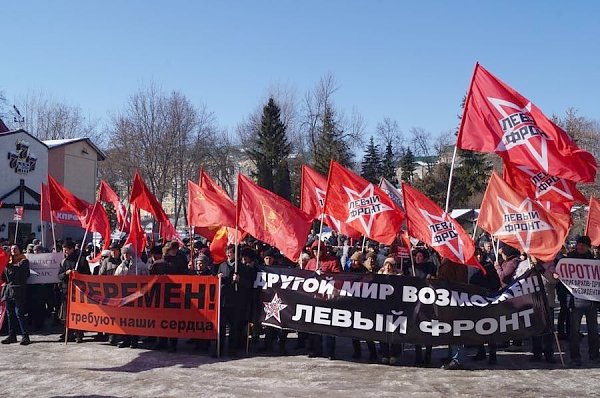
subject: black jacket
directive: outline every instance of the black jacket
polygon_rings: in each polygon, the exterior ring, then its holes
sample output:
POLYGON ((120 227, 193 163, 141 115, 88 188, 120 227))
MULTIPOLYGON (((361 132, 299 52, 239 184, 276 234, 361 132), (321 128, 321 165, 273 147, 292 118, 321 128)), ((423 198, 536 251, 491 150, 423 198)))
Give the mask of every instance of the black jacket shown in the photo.
POLYGON ((1 299, 4 300, 14 300, 21 304, 26 301, 27 280, 30 275, 29 262, 27 258, 23 258, 14 264, 10 263, 8 264, 1 277, 2 282, 6 282, 1 299))
POLYGON ((76 270, 78 273, 90 275, 91 274, 88 262, 83 255, 81 257, 77 266, 77 260, 79 257, 79 251, 75 250, 75 251, 65 258, 61 263, 58 274, 58 278, 61 282, 62 291, 65 293, 67 292, 68 286, 69 275, 65 274, 67 270, 76 270))

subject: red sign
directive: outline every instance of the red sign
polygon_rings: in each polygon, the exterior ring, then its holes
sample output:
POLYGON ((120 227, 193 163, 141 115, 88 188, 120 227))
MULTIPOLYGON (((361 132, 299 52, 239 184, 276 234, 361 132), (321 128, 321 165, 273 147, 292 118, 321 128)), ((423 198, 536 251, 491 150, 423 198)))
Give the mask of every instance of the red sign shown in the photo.
POLYGON ((13 221, 22 221, 24 213, 24 207, 22 206, 15 206, 15 210, 13 216, 13 221))
POLYGON ((219 278, 212 276, 99 276, 76 274, 70 281, 69 290, 67 327, 82 330, 131 335, 207 339, 218 339, 218 330, 220 286, 219 278))

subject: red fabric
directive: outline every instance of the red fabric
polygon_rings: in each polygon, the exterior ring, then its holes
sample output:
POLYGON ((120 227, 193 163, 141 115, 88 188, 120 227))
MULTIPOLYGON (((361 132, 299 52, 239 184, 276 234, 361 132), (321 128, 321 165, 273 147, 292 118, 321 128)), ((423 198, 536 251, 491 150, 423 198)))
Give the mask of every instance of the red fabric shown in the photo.
POLYGON ((505 243, 521 251, 529 254, 543 261, 552 261, 560 250, 564 242, 571 224, 571 220, 569 215, 548 212, 539 204, 530 198, 518 193, 505 183, 494 171, 487 186, 481 206, 478 224, 481 228, 505 243))
POLYGON ((324 212, 345 223, 369 238, 385 244, 392 244, 401 227, 405 215, 382 189, 350 171, 334 161, 331 161, 324 212))
POLYGON ((402 183, 403 201, 406 209, 408 233, 429 245, 443 257, 447 258, 454 262, 480 268, 485 273, 484 269, 477 261, 474 256, 475 245, 471 238, 464 230, 461 225, 426 196, 406 183, 402 183))
POLYGON ((578 182, 593 182, 596 174, 597 166, 593 155, 579 148, 568 135, 551 121, 534 104, 477 64, 468 94, 457 141, 457 147, 464 149, 483 152, 495 152, 507 162, 517 165, 527 166, 535 170, 543 171, 551 175, 578 182))
POLYGON ((135 205, 131 205, 131 228, 125 244, 132 244, 136 251, 138 255, 142 253, 147 244, 147 240, 145 232, 141 225, 141 220, 140 211, 135 205))
POLYGON ((504 181, 516 191, 539 201, 545 201, 557 203, 570 202, 586 203, 587 199, 576 187, 575 182, 557 177, 551 176, 544 172, 538 172, 526 166, 511 165, 510 163, 504 163, 503 177, 504 181))
POLYGON ((235 227, 236 207, 229 197, 223 195, 202 187, 188 180, 188 209, 187 213, 188 219, 188 225, 193 226, 207 227, 212 226, 224 226, 235 227))
POLYGON ((199 186, 205 189, 213 192, 220 195, 221 197, 226 198, 232 204, 234 204, 232 199, 230 198, 228 193, 222 188, 213 180, 210 177, 204 170, 201 170, 200 175, 200 181, 199 186))
POLYGON ((201 236, 211 241, 213 240, 216 234, 220 228, 219 226, 211 226, 207 227, 194 227, 194 234, 200 235, 201 236))
POLYGON ((127 212, 125 207, 120 200, 118 196, 110 186, 103 180, 101 180, 99 190, 99 200, 105 202, 111 203, 115 209, 116 214, 117 218, 118 228, 123 232, 128 233, 130 228, 130 223, 127 217, 127 212))
POLYGON ((146 185, 137 171, 136 172, 129 201, 131 205, 135 205, 138 209, 142 209, 150 213, 161 223, 160 230, 160 235, 163 239, 168 240, 176 239, 181 242, 179 235, 169 219, 166 213, 159 202, 146 185))
MULTIPOLYGON (((4 271, 5 269, 8 264, 10 256, 2 249, 0 247, 0 276, 4 271)), ((1 282, 0 285, 2 284, 1 282)), ((0 325, 1 327, 1 323, 0 325)))
MULTIPOLYGON (((221 227, 217 232, 214 237, 209 247, 213 263, 218 264, 224 262, 226 259, 226 253, 225 255, 226 247, 230 244, 236 244, 236 232, 235 228, 221 227)), ((239 235, 237 241, 238 242, 244 239, 247 234, 242 231, 238 231, 239 235)))
POLYGON ((103 250, 108 249, 110 245, 111 237, 111 232, 110 223, 107 215, 105 210, 100 201, 97 201, 94 206, 87 220, 86 228, 91 232, 97 232, 101 234, 103 238, 103 250))
POLYGON ((586 225, 585 235, 589 236, 591 240, 593 246, 600 246, 600 201, 592 196, 589 202, 589 207, 586 225))
POLYGON ((238 178, 238 226, 256 238, 278 248, 285 256, 293 261, 298 259, 306 241, 311 227, 312 217, 308 215, 281 197, 255 184, 247 177, 239 173, 238 178))
MULTIPOLYGON (((320 219, 322 214, 326 195, 327 185, 327 179, 317 172, 306 165, 302 165, 300 208, 315 219, 320 219)), ((325 213, 325 223, 331 227, 335 231, 357 240, 361 236, 360 232, 351 227, 345 223, 325 213)))
MULTIPOLYGON (((342 272, 340 261, 334 256, 330 256, 325 254, 321 254, 321 258, 319 260, 319 270, 325 273, 338 273, 342 272)), ((310 271, 316 271, 317 267, 317 262, 316 258, 310 258, 306 264, 304 269, 310 271)), ((321 251, 326 250, 326 248, 322 246, 321 251)))
POLYGON ((51 211, 57 211, 62 210, 67 211, 71 211, 79 217, 83 225, 85 225, 85 220, 89 213, 93 207, 90 203, 78 198, 67 189, 56 181, 51 175, 48 175, 48 198, 51 211))

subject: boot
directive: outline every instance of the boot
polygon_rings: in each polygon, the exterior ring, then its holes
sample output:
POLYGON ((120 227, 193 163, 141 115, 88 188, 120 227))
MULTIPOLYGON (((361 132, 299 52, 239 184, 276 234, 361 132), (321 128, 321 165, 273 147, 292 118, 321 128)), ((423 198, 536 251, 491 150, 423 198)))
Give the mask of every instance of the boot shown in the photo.
POLYGON ((16 335, 9 335, 9 336, 0 342, 2 344, 9 344, 16 343, 17 341, 16 335))
POLYGON ((31 343, 30 341, 29 334, 28 336, 27 334, 23 336, 21 340, 20 345, 24 345, 25 346, 30 344, 31 343))

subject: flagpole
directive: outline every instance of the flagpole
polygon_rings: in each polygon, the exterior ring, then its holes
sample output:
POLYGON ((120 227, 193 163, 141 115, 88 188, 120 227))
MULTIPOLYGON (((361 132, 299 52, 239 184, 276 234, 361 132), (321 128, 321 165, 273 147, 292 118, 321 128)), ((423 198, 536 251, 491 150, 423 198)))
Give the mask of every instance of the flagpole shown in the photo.
POLYGON ((19 243, 17 243, 18 237, 18 231, 19 221, 17 218, 16 223, 15 232, 14 243, 17 244, 19 243))
POLYGON ((50 210, 51 226, 52 235, 53 241, 53 247, 56 251, 56 242, 55 229, 54 225, 53 214, 52 210, 50 210))
POLYGON ((588 206, 588 212, 586 218, 586 223, 584 231, 584 235, 587 235, 588 233, 589 224, 590 218, 590 213, 592 205, 592 200, 593 196, 591 194, 588 206))
POLYGON ((319 217, 320 223, 320 229, 318 237, 317 255, 316 264, 316 271, 320 270, 320 261, 321 241, 321 237, 323 229, 323 224, 325 216, 325 210, 327 207, 327 203, 329 195, 329 184, 331 177, 332 167, 333 163, 333 159, 331 159, 330 162, 328 173, 327 186, 324 204, 321 210, 321 216, 319 217))
MULTIPOLYGON (((76 272, 78 270, 79 264, 82 254, 85 243, 89 230, 91 222, 88 222, 91 220, 87 220, 86 225, 86 227, 84 235, 80 249, 80 251, 75 268, 76 272)), ((90 214, 90 215, 94 214, 96 206, 100 202, 96 201, 94 205, 90 214)))
POLYGON ((465 102, 464 109, 459 128, 453 154, 452 161, 450 169, 447 191, 445 206, 445 212, 448 212, 450 197, 451 188, 454 168, 455 162, 458 146, 458 141, 463 126, 465 122, 465 115, 467 110, 472 91, 475 75, 479 66, 478 61, 475 66, 465 102))
POLYGON ((410 236, 408 237, 409 243, 409 253, 411 261, 412 270, 413 272, 413 276, 416 277, 416 273, 415 268, 414 259, 412 247, 412 244, 410 240, 410 236))
MULTIPOLYGON (((238 228, 239 221, 239 217, 240 203, 241 197, 239 193, 240 187, 240 171, 238 171, 237 190, 236 205, 235 240, 235 248, 234 253, 235 257, 234 268, 234 274, 238 274, 238 257, 239 235, 239 226, 238 228)), ((238 288, 237 282, 235 285, 235 292, 238 288)))

